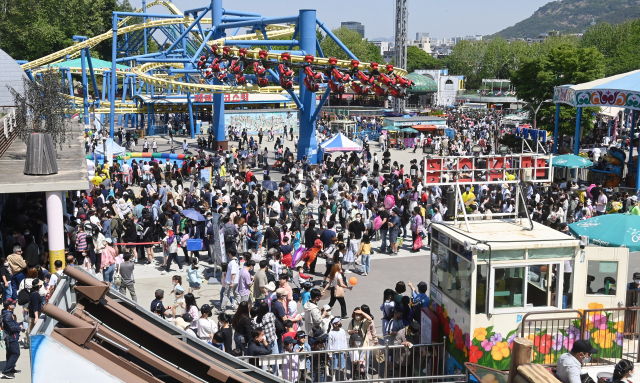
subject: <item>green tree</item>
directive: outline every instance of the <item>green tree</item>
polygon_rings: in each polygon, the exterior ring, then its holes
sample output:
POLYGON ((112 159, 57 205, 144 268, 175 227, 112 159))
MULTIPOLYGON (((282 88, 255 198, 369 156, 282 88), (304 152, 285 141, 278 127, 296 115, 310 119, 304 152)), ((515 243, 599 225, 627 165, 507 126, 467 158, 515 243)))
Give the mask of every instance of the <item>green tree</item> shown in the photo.
POLYGON ((434 58, 423 50, 415 46, 409 46, 407 50, 407 71, 411 73, 416 70, 429 69, 438 69, 442 67, 442 62, 434 58))
MULTIPOLYGON (((343 27, 341 28, 332 30, 332 32, 358 59, 362 62, 382 62, 382 58, 378 47, 364 39, 356 32, 343 27)), ((339 59, 348 60, 351 58, 330 38, 325 36, 320 44, 325 57, 335 57, 339 59)))
MULTIPOLYGON (((602 54, 592 47, 582 48, 570 43, 565 43, 550 48, 547 54, 525 59, 517 70, 512 72, 511 80, 516 89, 518 98, 527 102, 535 109, 545 100, 553 98, 554 87, 569 84, 578 84, 595 80, 604 76, 604 62, 602 54)), ((554 129, 555 113, 555 105, 544 103, 537 115, 537 127, 551 131, 554 129)), ((573 134, 575 128, 576 108, 562 106, 561 111, 559 130, 561 134, 573 134)), ((582 125, 587 132, 591 129, 592 113, 596 112, 598 108, 584 108, 583 113, 582 125)))
MULTIPOLYGON (((22 0, 12 0, 5 3, 5 7, 0 14, 0 48, 16 59, 33 60, 73 45, 73 35, 92 37, 105 32, 111 29, 112 11, 133 10, 128 0, 43 0, 36 1, 22 0)), ((94 48, 100 58, 110 59, 111 51, 111 41, 107 40, 94 48)))
POLYGON ((638 69, 640 68, 640 20, 633 20, 618 24, 613 25, 606 23, 599 23, 587 29, 579 44, 584 47, 594 47, 605 56, 605 72, 607 76, 610 76, 638 69))
POLYGON ((456 44, 451 54, 447 59, 447 67, 452 74, 464 75, 466 78, 467 89, 478 89, 481 84, 482 77, 480 73, 484 59, 486 48, 486 44, 479 42, 474 42, 463 40, 456 44))

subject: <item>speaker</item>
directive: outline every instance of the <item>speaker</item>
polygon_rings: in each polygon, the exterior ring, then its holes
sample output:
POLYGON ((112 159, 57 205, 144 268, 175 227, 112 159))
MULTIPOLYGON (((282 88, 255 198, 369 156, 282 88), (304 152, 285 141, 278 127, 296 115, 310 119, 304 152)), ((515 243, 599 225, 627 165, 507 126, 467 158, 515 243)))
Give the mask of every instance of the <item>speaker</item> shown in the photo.
POLYGON ((454 219, 456 203, 455 202, 455 191, 453 190, 449 190, 447 191, 446 192, 446 201, 447 209, 446 216, 444 219, 448 221, 452 221, 454 219))
POLYGON ((434 154, 434 148, 430 146, 426 145, 422 147, 423 151, 423 154, 434 154))

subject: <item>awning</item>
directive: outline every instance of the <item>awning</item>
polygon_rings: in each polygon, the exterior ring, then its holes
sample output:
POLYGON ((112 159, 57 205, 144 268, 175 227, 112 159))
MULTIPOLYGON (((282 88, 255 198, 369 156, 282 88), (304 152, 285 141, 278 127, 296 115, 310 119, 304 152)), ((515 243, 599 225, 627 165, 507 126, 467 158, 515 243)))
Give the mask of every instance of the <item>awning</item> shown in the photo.
MULTIPOLYGON (((433 131, 438 129, 438 127, 434 125, 427 125, 429 126, 421 125, 415 125, 411 127, 419 131, 433 131)), ((441 127, 444 128, 444 127, 445 126, 441 127)))

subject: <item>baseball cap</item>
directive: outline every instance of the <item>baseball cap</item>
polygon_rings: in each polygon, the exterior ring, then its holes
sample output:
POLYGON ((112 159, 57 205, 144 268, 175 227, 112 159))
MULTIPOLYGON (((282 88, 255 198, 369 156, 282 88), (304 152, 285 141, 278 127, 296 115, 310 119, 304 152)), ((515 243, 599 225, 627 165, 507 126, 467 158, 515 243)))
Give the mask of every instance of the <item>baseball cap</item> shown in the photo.
POLYGON ((211 313, 212 310, 210 305, 206 304, 203 304, 200 309, 201 313, 211 313))
POLYGON ((266 289, 269 291, 275 291, 276 289, 275 284, 274 282, 270 282, 266 285, 266 289))
POLYGON ((307 333, 306 335, 305 331, 298 331, 296 334, 296 338, 300 338, 307 337, 307 333))
POLYGON ((283 288, 278 288, 276 291, 276 295, 278 296, 282 296, 286 295, 286 290, 283 288))
POLYGON ((331 325, 333 325, 337 324, 341 322, 341 318, 337 317, 335 318, 331 321, 331 325))
POLYGON ((412 321, 409 326, 409 330, 413 333, 418 333, 420 330, 420 326, 418 322, 414 321, 412 321))
POLYGON ((323 308, 325 311, 329 311, 331 310, 331 306, 327 304, 323 306, 323 308))
POLYGON ((296 344, 297 342, 293 337, 289 336, 288 336, 284 338, 283 341, 284 344, 296 344))
POLYGON ((590 341, 582 339, 575 341, 571 350, 572 353, 577 353, 582 352, 591 354, 595 354, 598 353, 598 349, 594 348, 590 342, 590 341))

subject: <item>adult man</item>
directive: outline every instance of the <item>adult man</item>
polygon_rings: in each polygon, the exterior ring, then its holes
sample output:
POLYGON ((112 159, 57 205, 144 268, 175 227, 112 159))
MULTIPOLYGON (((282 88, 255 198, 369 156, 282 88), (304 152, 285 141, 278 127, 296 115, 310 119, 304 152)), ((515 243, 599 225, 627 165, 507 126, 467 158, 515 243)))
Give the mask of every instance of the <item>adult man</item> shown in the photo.
POLYGON ((58 282, 62 277, 63 271, 63 267, 62 262, 61 260, 57 260, 54 262, 54 266, 56 270, 56 272, 51 275, 49 285, 49 294, 53 294, 58 282))
POLYGON ((29 337, 31 332, 33 328, 37 322, 41 311, 42 303, 42 299, 39 293, 39 289, 42 284, 39 278, 35 278, 32 282, 32 288, 30 292, 29 298, 28 321, 28 327, 26 333, 25 344, 25 348, 29 348, 29 337))
POLYGON ((350 223, 348 227, 349 233, 353 232, 355 236, 351 241, 355 243, 354 248, 359 249, 362 237, 362 233, 366 230, 364 223, 362 221, 362 215, 358 212, 356 215, 355 220, 350 223))
POLYGON ((245 262, 243 269, 240 271, 240 275, 238 285, 238 292, 240 296, 240 302, 250 302, 250 289, 255 278, 251 276, 251 272, 254 268, 255 262, 250 259, 245 262))
POLYGON ((26 263, 22 256, 22 248, 17 244, 13 246, 13 253, 8 256, 7 259, 9 262, 9 268, 13 276, 19 273, 27 267, 26 263))
POLYGON ((399 216, 400 211, 396 206, 392 211, 392 215, 389 224, 389 238, 391 249, 392 255, 397 255, 398 251, 398 246, 397 239, 399 231, 401 224, 401 220, 399 216))
POLYGON ((636 215, 640 215, 640 207, 638 204, 638 197, 636 196, 632 196, 630 197, 631 203, 631 207, 629 208, 629 212, 632 214, 636 215))
POLYGON ((226 287, 222 301, 220 306, 221 310, 226 310, 227 305, 228 301, 232 299, 234 301, 233 306, 233 310, 236 310, 237 306, 236 302, 238 301, 238 284, 240 276, 239 267, 236 251, 233 249, 229 249, 228 252, 229 257, 228 268, 225 279, 226 287))
POLYGON ((151 312, 159 314, 163 319, 165 315, 171 313, 171 308, 167 308, 164 306, 162 301, 164 297, 164 290, 158 288, 155 292, 155 300, 152 301, 150 306, 150 310, 151 312))
POLYGON ((318 303, 322 295, 322 293, 317 289, 312 289, 310 293, 311 299, 303 306, 305 311, 305 331, 308 333, 312 333, 312 329, 321 325, 322 323, 322 316, 320 308, 318 307, 318 303))
POLYGON ((380 228, 381 241, 381 245, 380 252, 382 253, 387 252, 387 236, 389 228, 388 222, 390 217, 384 206, 385 205, 380 205, 379 215, 382 221, 382 224, 380 228))
POLYGON ((608 198, 605 194, 605 190, 604 188, 600 188, 599 192, 600 192, 596 202, 596 213, 597 215, 601 215, 605 214, 606 208, 608 202, 608 198))
POLYGON ((599 352, 592 346, 589 340, 580 339, 574 342, 571 352, 563 354, 558 359, 556 376, 562 383, 581 383, 581 377, 580 379, 582 363, 587 363, 591 360, 591 355, 599 352))
POLYGON ((327 223, 327 229, 323 231, 321 235, 320 234, 320 239, 323 243, 323 249, 327 249, 331 244, 333 236, 334 237, 336 237, 336 233, 333 229, 335 225, 335 222, 331 221, 327 223))
MULTIPOLYGON (((287 316, 286 303, 287 293, 284 288, 278 288, 276 291, 276 298, 271 304, 271 310, 274 314, 277 320, 283 325, 282 327, 284 328, 284 321, 288 319, 287 316)), ((277 341, 279 349, 282 350, 282 336, 284 332, 277 332, 277 341)))
POLYGON ((254 275, 253 288, 253 292, 255 303, 256 305, 264 301, 268 293, 267 288, 268 281, 266 273, 267 273, 268 261, 266 260, 261 260, 259 263, 260 270, 254 275))
POLYGON ((126 292, 128 289, 133 301, 137 301, 137 297, 134 285, 135 285, 135 281, 133 273, 135 267, 135 263, 131 261, 132 254, 130 252, 126 252, 123 256, 124 261, 118 265, 118 271, 122 278, 121 284, 119 288, 120 293, 126 296, 126 292))
POLYGON ((3 304, 3 309, 1 314, 2 322, 2 328, 5 335, 6 363, 2 373, 2 378, 9 379, 15 378, 14 374, 21 371, 15 369, 16 363, 20 356, 19 337, 22 329, 22 325, 19 325, 13 312, 15 305, 13 301, 5 300, 3 304))

